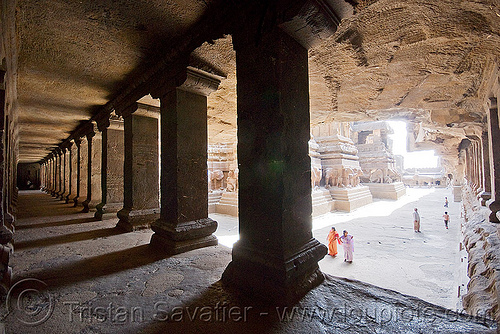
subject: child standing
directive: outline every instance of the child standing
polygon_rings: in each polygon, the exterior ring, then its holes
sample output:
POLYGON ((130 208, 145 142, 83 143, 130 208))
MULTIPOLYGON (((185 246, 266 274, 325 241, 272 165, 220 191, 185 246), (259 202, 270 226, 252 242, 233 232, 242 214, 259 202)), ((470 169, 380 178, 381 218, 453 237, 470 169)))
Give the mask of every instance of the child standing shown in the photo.
POLYGON ((448 229, 448 223, 450 218, 449 217, 448 213, 446 211, 443 216, 444 222, 446 229, 448 229))

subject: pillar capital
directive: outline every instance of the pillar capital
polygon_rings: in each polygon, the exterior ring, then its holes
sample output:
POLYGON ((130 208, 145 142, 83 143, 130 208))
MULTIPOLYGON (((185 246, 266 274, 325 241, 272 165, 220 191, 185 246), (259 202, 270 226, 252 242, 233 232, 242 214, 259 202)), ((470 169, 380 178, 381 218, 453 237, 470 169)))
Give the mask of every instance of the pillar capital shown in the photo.
POLYGON ((94 121, 90 121, 92 122, 89 122, 86 129, 85 130, 84 135, 87 139, 89 142, 98 132, 97 123, 94 121))
POLYGON ((224 77, 214 74, 205 71, 188 65, 186 68, 164 81, 163 85, 159 86, 151 91, 151 95, 155 98, 161 98, 171 91, 176 88, 199 95, 208 96, 213 92, 217 90, 221 81, 224 77))
POLYGON ((186 79, 182 84, 177 87, 182 90, 183 90, 200 95, 209 96, 213 92, 217 90, 221 81, 224 77, 219 76, 190 66, 188 66, 186 70, 186 79))
POLYGON ((123 108, 115 108, 115 111, 116 115, 120 116, 123 118, 125 118, 129 116, 133 113, 137 111, 138 107, 138 103, 136 102, 133 103, 123 108))
POLYGON ((101 132, 111 127, 111 128, 119 130, 123 130, 123 118, 119 115, 113 112, 109 113, 102 114, 100 117, 99 116, 96 120, 98 130, 101 132))
POLYGON ((110 113, 107 113, 107 112, 100 115, 95 119, 98 130, 102 132, 110 126, 110 122, 109 117, 110 119, 110 113))

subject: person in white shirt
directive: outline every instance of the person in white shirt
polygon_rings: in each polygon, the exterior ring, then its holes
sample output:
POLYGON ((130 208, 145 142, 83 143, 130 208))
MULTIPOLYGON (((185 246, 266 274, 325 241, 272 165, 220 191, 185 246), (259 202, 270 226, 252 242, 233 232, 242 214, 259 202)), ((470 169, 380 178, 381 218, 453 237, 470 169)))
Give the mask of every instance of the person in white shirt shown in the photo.
POLYGON ((420 229, 420 218, 417 207, 416 209, 415 207, 413 214, 414 228, 415 233, 416 232, 421 232, 420 229))

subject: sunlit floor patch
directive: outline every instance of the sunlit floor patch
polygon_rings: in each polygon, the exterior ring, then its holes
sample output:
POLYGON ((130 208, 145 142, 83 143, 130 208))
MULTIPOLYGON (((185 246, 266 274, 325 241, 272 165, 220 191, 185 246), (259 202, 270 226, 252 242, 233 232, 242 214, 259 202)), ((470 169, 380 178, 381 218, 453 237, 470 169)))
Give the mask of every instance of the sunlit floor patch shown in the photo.
POLYGON ((377 200, 352 212, 347 213, 335 212, 330 213, 317 217, 313 219, 313 231, 319 229, 332 225, 332 218, 337 223, 347 222, 356 219, 366 217, 376 217, 389 216, 396 210, 411 202, 416 202, 422 197, 435 192, 434 188, 421 189, 419 188, 407 188, 407 193, 403 197, 396 201, 392 200, 377 200))

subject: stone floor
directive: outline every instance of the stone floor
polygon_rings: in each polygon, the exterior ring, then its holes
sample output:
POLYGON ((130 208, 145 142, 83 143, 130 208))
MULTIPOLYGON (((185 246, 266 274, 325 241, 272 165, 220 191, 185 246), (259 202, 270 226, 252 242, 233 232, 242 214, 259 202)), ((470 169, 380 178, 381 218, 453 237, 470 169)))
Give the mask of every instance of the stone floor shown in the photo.
MULTIPOLYGON (((359 280, 420 298, 432 303, 451 309, 458 310, 462 309, 459 287, 461 296, 466 293, 467 279, 467 253, 464 249, 460 250, 461 234, 461 203, 452 202, 451 190, 444 188, 407 188, 407 194, 398 200, 379 200, 349 213, 334 212, 313 219, 313 236, 325 244, 328 233, 333 225, 341 235, 344 229, 354 236, 355 244, 354 260, 352 264, 343 262, 343 248, 339 246, 339 254, 334 258, 327 256, 320 262, 321 271, 332 275, 359 280), (421 233, 415 233, 413 229, 412 214, 414 207, 418 207, 421 217, 421 233), (446 210, 450 216, 449 230, 445 229, 442 217, 446 210), (449 198, 449 208, 443 207, 445 197, 449 198)), ((212 218, 218 221, 220 226, 216 233, 221 244, 231 247, 238 238, 237 219, 231 216, 212 214, 212 218)))
MULTIPOLYGON (((19 210, 15 240, 15 252, 11 258, 15 283, 7 295, 1 315, 5 333, 287 333, 496 333, 496 325, 487 319, 461 315, 417 298, 354 280, 330 276, 296 305, 288 308, 263 305, 223 286, 219 280, 223 271, 231 259, 230 248, 223 245, 201 249, 169 257, 150 248, 148 244, 152 234, 150 230, 124 233, 114 228, 117 220, 94 221, 91 214, 85 214, 38 191, 27 191, 19 194, 19 210)), ((363 233, 353 230, 353 234, 359 239, 352 268, 362 264, 363 233)), ((222 223, 219 233, 230 236, 234 229, 222 223)), ((342 259, 324 259, 338 261, 342 259)))

